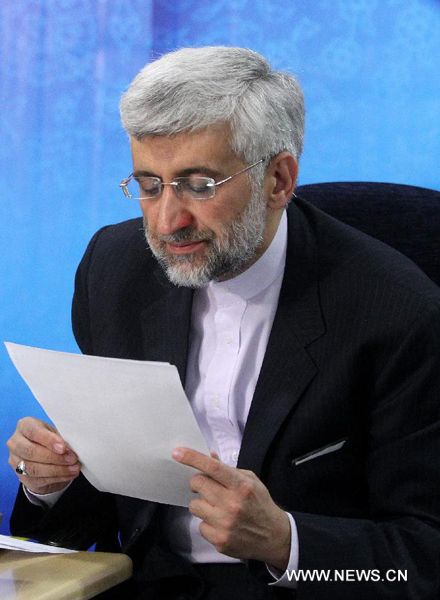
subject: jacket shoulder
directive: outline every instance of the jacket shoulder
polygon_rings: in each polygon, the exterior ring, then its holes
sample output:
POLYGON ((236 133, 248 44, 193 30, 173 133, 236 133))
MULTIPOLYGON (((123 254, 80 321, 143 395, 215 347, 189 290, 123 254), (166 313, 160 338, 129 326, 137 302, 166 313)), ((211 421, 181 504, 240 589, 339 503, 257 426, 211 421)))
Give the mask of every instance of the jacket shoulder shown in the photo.
POLYGON ((126 248, 132 251, 136 249, 142 249, 144 252, 147 246, 144 234, 142 218, 134 218, 120 223, 107 225, 102 227, 94 234, 89 243, 86 253, 90 248, 94 250, 116 252, 126 248))
POLYGON ((290 210, 291 236, 294 232, 296 219, 307 228, 315 246, 315 259, 317 260, 320 280, 325 280, 331 274, 340 278, 346 288, 355 293, 356 283, 373 284, 385 290, 392 290, 405 296, 409 294, 440 303, 440 289, 410 258, 383 242, 333 217, 306 201, 299 199, 290 210))

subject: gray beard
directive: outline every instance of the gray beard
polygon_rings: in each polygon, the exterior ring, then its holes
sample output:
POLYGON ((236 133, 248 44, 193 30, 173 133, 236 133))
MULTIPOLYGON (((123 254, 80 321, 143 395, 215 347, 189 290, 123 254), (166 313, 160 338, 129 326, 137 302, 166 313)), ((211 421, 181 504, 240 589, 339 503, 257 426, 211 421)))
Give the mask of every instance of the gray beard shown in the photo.
POLYGON ((223 228, 221 238, 215 237, 211 231, 199 232, 190 227, 184 228, 168 236, 162 236, 155 238, 150 235, 147 222, 144 218, 144 229, 146 238, 151 250, 171 282, 178 286, 197 288, 203 287, 213 280, 227 279, 245 270, 255 257, 258 247, 263 243, 267 210, 265 199, 261 191, 254 191, 248 204, 240 217, 223 228), (164 248, 164 242, 172 243, 199 240, 208 240, 205 255, 201 258, 196 255, 169 255, 164 248))

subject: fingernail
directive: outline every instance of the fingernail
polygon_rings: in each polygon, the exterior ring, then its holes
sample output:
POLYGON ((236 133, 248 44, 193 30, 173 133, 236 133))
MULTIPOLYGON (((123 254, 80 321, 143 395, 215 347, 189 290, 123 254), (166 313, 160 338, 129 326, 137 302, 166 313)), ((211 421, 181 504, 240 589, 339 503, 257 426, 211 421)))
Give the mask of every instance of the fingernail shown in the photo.
POLYGON ((69 453, 65 455, 65 462, 69 464, 72 464, 76 462, 76 460, 77 460, 75 455, 71 453, 69 453))
POLYGON ((61 443, 56 443, 53 445, 53 449, 56 453, 63 454, 65 450, 65 449, 64 445, 61 443))
POLYGON ((183 457, 183 452, 179 449, 174 449, 172 453, 172 457, 176 460, 181 460, 183 457))
POLYGON ((73 465, 75 466, 70 466, 68 467, 69 471, 69 472, 73 473, 77 473, 79 470, 79 465, 73 465))

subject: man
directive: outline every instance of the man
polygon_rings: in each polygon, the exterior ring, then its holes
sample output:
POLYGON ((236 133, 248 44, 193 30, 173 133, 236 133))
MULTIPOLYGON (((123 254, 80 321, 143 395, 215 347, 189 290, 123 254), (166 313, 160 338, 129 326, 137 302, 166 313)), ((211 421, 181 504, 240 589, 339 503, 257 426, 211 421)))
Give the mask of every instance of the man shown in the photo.
POLYGON ((285 211, 294 191, 303 134, 303 103, 301 90, 293 77, 273 71, 262 57, 248 50, 222 47, 179 50, 144 67, 120 102, 122 119, 131 141, 134 172, 120 183, 125 196, 139 198, 145 231, 136 219, 100 230, 91 241, 78 270, 73 307, 73 327, 80 349, 89 354, 176 363, 190 402, 212 454, 208 457, 187 448, 176 448, 172 458, 197 469, 190 486, 199 494, 187 510, 97 492, 79 473, 77 457, 51 427, 30 418, 22 419, 9 442, 10 462, 22 482, 11 523, 14 532, 86 548, 96 541, 98 550, 121 548, 135 560, 131 592, 121 592, 121 597, 158 598, 370 598, 437 598, 440 590, 439 416, 440 362, 440 290, 409 261, 377 241, 345 226, 296 197, 285 211), (294 578, 291 570, 324 569, 331 581, 294 578))

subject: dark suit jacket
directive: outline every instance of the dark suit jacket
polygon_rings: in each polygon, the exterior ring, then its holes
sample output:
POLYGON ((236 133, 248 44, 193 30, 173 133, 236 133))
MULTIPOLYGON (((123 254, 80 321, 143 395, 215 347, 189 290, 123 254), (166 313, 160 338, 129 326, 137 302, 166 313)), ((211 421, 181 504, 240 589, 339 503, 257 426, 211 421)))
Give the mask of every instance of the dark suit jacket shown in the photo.
MULTIPOLYGON (((299 537, 299 567, 303 569, 380 569, 383 578, 387 569, 407 570, 407 582, 298 583, 297 599, 394 598, 438 599, 440 592, 440 290, 406 258, 377 241, 337 221, 298 198, 289 209, 289 230, 286 268, 276 316, 243 437, 238 466, 255 472, 265 483, 276 502, 295 516, 299 537), (337 450, 302 462, 294 459, 342 440, 346 442, 337 450)), ((78 270, 73 308, 73 327, 79 346, 84 353, 106 356, 164 361, 176 364, 184 382, 188 344, 192 291, 167 284, 145 243, 140 218, 100 230, 91 241, 78 270)), ((98 493, 82 477, 73 484, 53 509, 43 514, 19 495, 12 520, 13 531, 55 538, 60 542, 88 545, 97 539, 100 548, 115 549, 119 530, 122 548, 134 558, 137 577, 146 577, 170 568, 159 536, 156 505, 138 500, 98 493)), ((249 567, 264 578, 264 567, 251 562, 249 567)), ((292 593, 280 591, 276 597, 291 597, 292 593)))

